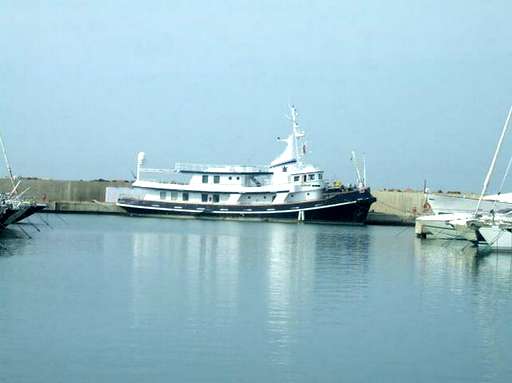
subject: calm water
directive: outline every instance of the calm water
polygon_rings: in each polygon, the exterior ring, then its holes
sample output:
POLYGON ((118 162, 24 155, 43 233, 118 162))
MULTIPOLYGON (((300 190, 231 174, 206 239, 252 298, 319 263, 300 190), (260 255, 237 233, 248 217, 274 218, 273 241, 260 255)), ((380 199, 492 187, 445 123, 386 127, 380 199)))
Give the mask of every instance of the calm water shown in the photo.
POLYGON ((121 217, 64 215, 65 223, 54 216, 47 216, 52 229, 40 223, 41 233, 22 225, 34 238, 25 240, 17 229, 2 234, 0 256, 0 381, 5 382, 406 382, 512 382, 512 255, 500 254, 479 256, 463 243, 415 240, 412 228, 358 227, 128 218, 121 217))

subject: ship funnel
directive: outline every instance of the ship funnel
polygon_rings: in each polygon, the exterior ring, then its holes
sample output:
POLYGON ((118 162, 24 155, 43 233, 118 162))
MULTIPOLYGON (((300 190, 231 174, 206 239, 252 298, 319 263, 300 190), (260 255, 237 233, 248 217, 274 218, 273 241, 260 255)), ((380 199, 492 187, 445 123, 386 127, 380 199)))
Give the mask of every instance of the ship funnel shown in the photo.
POLYGON ((143 152, 139 152, 137 158, 138 165, 141 166, 144 164, 145 160, 145 153, 143 152))
POLYGON ((136 177, 138 181, 140 177, 140 172, 142 167, 143 167, 145 160, 145 153, 143 152, 139 152, 137 156, 137 172, 136 177))

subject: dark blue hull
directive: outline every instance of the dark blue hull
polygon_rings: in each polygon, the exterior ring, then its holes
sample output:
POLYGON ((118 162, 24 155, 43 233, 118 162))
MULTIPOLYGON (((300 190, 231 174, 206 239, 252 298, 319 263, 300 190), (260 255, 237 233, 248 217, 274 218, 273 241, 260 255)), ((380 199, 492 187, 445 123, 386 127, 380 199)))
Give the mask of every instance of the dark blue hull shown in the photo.
POLYGON ((371 195, 369 190, 362 191, 350 191, 344 192, 340 191, 329 193, 328 197, 322 200, 297 203, 291 203, 276 205, 239 205, 205 204, 159 201, 148 201, 130 198, 120 198, 117 204, 126 210, 132 215, 184 216, 202 218, 276 220, 361 224, 365 223, 371 204, 377 200, 371 195))

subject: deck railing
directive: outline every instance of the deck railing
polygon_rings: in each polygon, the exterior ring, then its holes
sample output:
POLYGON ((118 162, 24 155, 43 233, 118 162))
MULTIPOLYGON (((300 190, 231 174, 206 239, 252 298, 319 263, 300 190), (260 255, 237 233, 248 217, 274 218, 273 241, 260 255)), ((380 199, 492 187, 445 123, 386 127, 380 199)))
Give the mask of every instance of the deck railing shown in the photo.
POLYGON ((206 164, 182 163, 176 163, 174 170, 177 172, 187 171, 198 172, 210 172, 214 171, 230 173, 252 173, 269 172, 269 167, 264 165, 258 166, 232 165, 206 164))

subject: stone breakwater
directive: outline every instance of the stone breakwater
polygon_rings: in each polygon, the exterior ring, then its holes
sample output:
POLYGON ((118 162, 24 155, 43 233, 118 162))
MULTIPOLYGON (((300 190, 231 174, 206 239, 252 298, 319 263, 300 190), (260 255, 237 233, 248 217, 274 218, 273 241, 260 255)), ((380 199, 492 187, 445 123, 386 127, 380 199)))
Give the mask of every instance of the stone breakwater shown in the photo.
MULTIPOLYGON (((81 180, 54 180, 30 178, 23 178, 19 187, 18 192, 26 191, 24 197, 48 204, 47 212, 106 214, 125 214, 124 210, 119 208, 113 204, 105 202, 106 187, 130 187, 130 182, 122 180, 118 181, 98 180, 85 181, 81 180)), ((372 190, 372 194, 377 198, 377 202, 372 205, 368 218, 368 224, 397 225, 413 225, 416 217, 424 213, 424 192, 409 190, 395 190, 372 190)), ((10 179, 0 179, 0 192, 5 192, 11 189, 10 179)))

